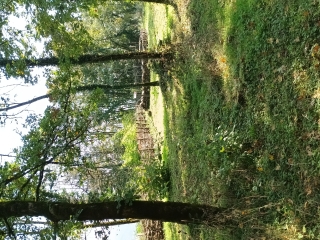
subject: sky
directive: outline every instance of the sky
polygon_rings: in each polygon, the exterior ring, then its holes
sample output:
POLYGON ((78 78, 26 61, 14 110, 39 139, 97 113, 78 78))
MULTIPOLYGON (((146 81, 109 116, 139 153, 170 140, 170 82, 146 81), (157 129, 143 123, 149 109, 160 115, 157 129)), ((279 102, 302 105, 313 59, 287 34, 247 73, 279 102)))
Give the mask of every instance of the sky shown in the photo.
POLYGON ((132 223, 134 224, 128 224, 124 225, 116 226, 110 228, 111 232, 109 239, 112 240, 135 240, 136 238, 136 223, 132 223))
MULTIPOLYGON (((17 147, 21 145, 21 138, 16 131, 21 131, 26 134, 27 129, 23 129, 21 126, 28 114, 32 112, 38 114, 43 114, 44 110, 49 104, 48 100, 46 99, 34 103, 29 106, 27 105, 17 110, 10 111, 8 114, 16 113, 24 109, 28 109, 28 112, 22 112, 19 116, 17 125, 13 120, 11 123, 10 119, 5 126, 0 126, 0 154, 12 154, 12 150, 17 147)), ((39 83, 33 86, 24 84, 20 85, 22 83, 15 79, 8 80, 1 76, 0 77, 0 96, 4 96, 5 93, 10 94, 10 99, 18 103, 26 101, 38 96, 46 94, 47 90, 44 79, 40 79, 39 83)), ((7 160, 3 156, 2 160, 7 160)))
MULTIPOLYGON (((0 126, 0 154, 9 154, 13 155, 13 149, 19 146, 22 144, 20 135, 17 132, 27 133, 27 129, 22 128, 22 123, 24 123, 26 116, 30 113, 43 114, 46 107, 50 104, 47 98, 28 105, 9 113, 18 112, 23 109, 27 109, 27 112, 22 112, 19 116, 18 123, 8 121, 4 126, 0 126)), ((23 102, 42 95, 46 94, 48 90, 45 85, 45 78, 40 77, 36 85, 24 84, 21 80, 15 79, 8 80, 2 75, 0 75, 0 96, 5 96, 5 94, 9 94, 11 101, 18 103, 23 102)), ((120 226, 115 226, 110 228, 111 231, 110 240, 136 240, 136 224, 127 224, 120 226)), ((23 20, 12 17, 9 20, 9 24, 14 27, 21 29, 25 26, 23 20)), ((0 164, 11 159, 13 158, 0 157, 0 164)), ((41 76, 42 71, 35 68, 33 73, 41 76)), ((94 239, 94 232, 91 232, 87 239, 94 239)), ((37 48, 41 48, 41 46, 37 46, 37 48)))

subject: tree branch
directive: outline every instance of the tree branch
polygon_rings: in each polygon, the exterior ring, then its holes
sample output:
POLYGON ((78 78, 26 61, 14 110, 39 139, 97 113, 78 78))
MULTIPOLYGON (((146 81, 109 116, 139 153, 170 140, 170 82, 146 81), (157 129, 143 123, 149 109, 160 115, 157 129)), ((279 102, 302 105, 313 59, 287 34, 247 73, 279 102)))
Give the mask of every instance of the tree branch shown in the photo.
MULTIPOLYGON (((33 176, 31 174, 29 177, 25 182, 20 189, 20 190, 16 198, 17 201, 20 197, 22 192, 29 184, 33 176)), ((33 175, 35 175, 37 172, 37 170, 36 170, 33 175)), ((25 191, 27 192, 23 195, 27 195, 25 194, 29 191, 25 191)))
MULTIPOLYGON (((84 91, 90 91, 94 90, 98 88, 105 90, 119 89, 132 88, 144 87, 153 86, 159 86, 159 82, 157 81, 153 82, 152 82, 137 84, 117 85, 119 86, 115 85, 116 86, 101 84, 95 84, 84 86, 79 86, 74 89, 79 92, 84 91)), ((0 112, 2 111, 6 111, 21 107, 22 106, 27 105, 40 100, 47 98, 49 98, 52 94, 49 93, 32 99, 25 102, 20 103, 16 104, 13 106, 9 106, 4 108, 0 108, 0 112)))
POLYGON ((7 220, 7 218, 3 218, 3 220, 7 228, 8 234, 9 236, 15 239, 17 239, 15 234, 12 228, 7 220))
POLYGON ((12 158, 16 157, 16 155, 2 154, 0 154, 0 157, 12 157, 12 158))
POLYGON ((36 191, 35 201, 38 202, 40 197, 40 190, 43 178, 44 172, 44 166, 42 166, 40 170, 38 182, 37 186, 36 191))
POLYGON ((43 95, 32 99, 28 101, 16 104, 13 106, 9 106, 5 108, 0 108, 0 111, 6 111, 21 107, 25 105, 31 104, 31 103, 47 98, 51 97, 50 96, 50 94, 45 94, 47 95, 43 95))
MULTIPOLYGON (((90 54, 82 55, 77 58, 69 58, 68 61, 72 64, 76 64, 78 65, 90 63, 98 63, 112 61, 120 60, 141 59, 154 59, 172 56, 172 53, 168 52, 131 52, 127 53, 113 54, 106 55, 90 54)), ((61 61, 65 60, 54 56, 47 58, 41 58, 32 60, 30 59, 24 59, 24 63, 27 67, 48 66, 53 66, 58 65, 61 61)), ((22 60, 8 59, 0 59, 0 67, 4 67, 10 64, 16 64, 22 60)))

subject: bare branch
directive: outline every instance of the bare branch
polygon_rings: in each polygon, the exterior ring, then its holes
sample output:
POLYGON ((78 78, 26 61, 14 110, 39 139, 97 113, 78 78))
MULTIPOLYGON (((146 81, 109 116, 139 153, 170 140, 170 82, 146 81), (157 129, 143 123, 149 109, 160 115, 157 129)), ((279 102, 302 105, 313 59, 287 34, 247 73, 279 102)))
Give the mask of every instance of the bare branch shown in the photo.
POLYGON ((17 156, 16 155, 4 154, 0 154, 0 157, 9 157, 13 158, 17 156))
POLYGON ((13 87, 11 89, 6 92, 5 92, 1 94, 6 95, 12 91, 19 86, 22 86, 27 87, 27 85, 19 84, 12 84, 8 85, 0 87, 0 88, 13 87))
POLYGON ((16 113, 12 114, 9 115, 5 113, 6 114, 0 115, 0 117, 7 117, 22 118, 20 117, 15 117, 18 115, 22 113, 23 112, 35 112, 32 110, 28 110, 26 106, 26 108, 16 113))
POLYGON ((11 106, 4 108, 0 108, 0 111, 6 111, 21 107, 21 106, 28 105, 32 103, 43 99, 51 97, 50 96, 50 94, 45 94, 47 95, 43 95, 32 99, 28 101, 17 104, 13 105, 15 106, 11 106))
POLYGON ((39 201, 40 194, 40 190, 43 178, 44 168, 44 166, 42 166, 40 170, 38 182, 36 190, 36 196, 35 201, 39 201))
POLYGON ((14 86, 15 87, 19 86, 28 87, 28 85, 20 84, 8 84, 10 85, 1 86, 0 89, 3 88, 10 87, 14 86))

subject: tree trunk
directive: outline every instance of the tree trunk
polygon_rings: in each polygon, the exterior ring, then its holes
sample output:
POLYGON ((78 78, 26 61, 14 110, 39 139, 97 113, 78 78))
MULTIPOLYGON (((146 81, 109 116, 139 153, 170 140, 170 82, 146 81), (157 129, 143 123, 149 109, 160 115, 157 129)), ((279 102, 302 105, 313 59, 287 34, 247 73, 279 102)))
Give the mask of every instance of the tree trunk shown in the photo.
POLYGON ((169 0, 134 0, 136 1, 150 3, 156 3, 169 5, 173 4, 173 2, 169 0))
MULTIPOLYGON (((141 59, 153 59, 170 57, 172 54, 167 52, 163 53, 153 52, 133 52, 129 53, 125 53, 105 55, 92 55, 88 54, 86 55, 82 55, 77 58, 69 58, 68 60, 71 64, 75 64, 80 65, 88 63, 98 63, 112 61, 120 60, 141 59)), ((24 60, 25 65, 29 67, 37 67, 50 66, 54 66, 59 64, 59 62, 63 62, 64 60, 57 57, 51 57, 49 58, 41 58, 32 60, 28 59, 24 60)), ((5 67, 9 64, 14 64, 22 60, 6 59, 0 59, 0 67, 5 67)))
MULTIPOLYGON (((177 6, 175 2, 174 4, 174 0, 133 0, 135 1, 147 3, 153 3, 162 4, 169 5, 173 6, 175 10, 177 10, 177 6)), ((120 0, 122 1, 124 0, 120 0)))
POLYGON ((172 202, 148 201, 133 201, 129 203, 113 201, 100 203, 80 204, 76 204, 53 202, 14 201, 8 202, 0 202, 0 218, 20 217, 27 216, 38 217, 42 216, 54 222, 74 219, 79 221, 113 219, 124 219, 128 218, 143 219, 158 220, 166 222, 187 223, 195 223, 200 224, 205 222, 214 220, 217 214, 221 213, 226 209, 203 205, 197 205, 188 203, 172 202))
MULTIPOLYGON (((155 82, 149 82, 138 84, 131 84, 114 86, 101 84, 95 84, 83 86, 79 86, 75 88, 77 92, 86 91, 90 91, 100 88, 104 90, 120 89, 131 88, 146 87, 155 86, 159 86, 159 82, 157 81, 153 81, 155 82)), ((6 111, 21 107, 35 102, 44 99, 48 98, 51 96, 50 92, 49 94, 43 95, 24 102, 16 104, 12 106, 9 106, 4 108, 0 108, 0 112, 2 111, 6 111)))
MULTIPOLYGON (((175 5, 173 1, 174 0, 132 0, 136 2, 151 3, 163 4, 168 5, 175 5)), ((124 1, 122 0, 115 0, 118 1, 124 1)))

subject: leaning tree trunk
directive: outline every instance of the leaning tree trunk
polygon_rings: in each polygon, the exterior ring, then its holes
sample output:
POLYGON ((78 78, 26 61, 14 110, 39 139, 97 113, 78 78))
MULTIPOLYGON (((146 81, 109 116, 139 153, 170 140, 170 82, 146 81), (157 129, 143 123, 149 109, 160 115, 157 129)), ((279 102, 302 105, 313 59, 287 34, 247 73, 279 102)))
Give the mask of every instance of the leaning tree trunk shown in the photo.
POLYGON ((134 0, 137 1, 142 2, 153 3, 157 3, 161 4, 172 5, 173 3, 172 1, 168 0, 134 0))
POLYGON ((173 6, 175 9, 176 11, 177 9, 177 4, 173 1, 175 0, 133 0, 136 1, 148 3, 155 3, 169 5, 173 6))
MULTIPOLYGON (((176 6, 176 3, 175 5, 174 0, 132 0, 136 2, 152 3, 162 4, 176 6)), ((115 0, 118 1, 125 1, 123 0, 115 0)))
MULTIPOLYGON (((112 61, 120 60, 141 59, 152 59, 163 58, 171 56, 172 54, 168 52, 131 52, 129 53, 125 53, 105 55, 98 55, 92 54, 82 55, 77 58, 69 58, 68 60, 71 64, 80 65, 90 63, 98 63, 112 61)), ((23 62, 27 67, 33 67, 54 66, 65 60, 57 57, 50 57, 48 58, 41 58, 32 60, 28 59, 23 60, 23 62)), ((5 67, 9 64, 10 65, 14 65, 22 61, 22 60, 8 59, 0 59, 0 67, 5 67)))
MULTIPOLYGON (((81 86, 75 87, 75 91, 77 92, 86 91, 92 91, 98 88, 105 90, 114 90, 118 89, 135 88, 142 87, 159 86, 159 81, 155 81, 153 82, 149 82, 137 84, 118 85, 112 86, 113 85, 99 84, 94 84, 81 86)), ((4 111, 8 111, 14 109, 39 101, 43 99, 49 98, 53 95, 49 93, 32 99, 21 103, 14 104, 13 106, 9 106, 4 108, 0 108, 0 112, 4 111)))
POLYGON ((133 201, 126 205, 124 201, 120 202, 114 201, 100 203, 80 204, 75 204, 55 202, 12 201, 11 201, 9 202, 0 202, 0 218, 18 217, 29 216, 36 217, 43 216, 50 220, 55 222, 68 220, 72 219, 80 221, 89 221, 109 219, 123 219, 128 218, 143 219, 158 220, 166 222, 187 223, 195 223, 200 224, 212 220, 226 209, 204 205, 198 205, 186 203, 174 202, 146 201, 133 201))

